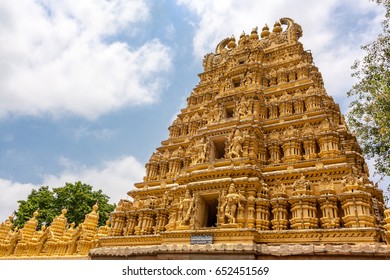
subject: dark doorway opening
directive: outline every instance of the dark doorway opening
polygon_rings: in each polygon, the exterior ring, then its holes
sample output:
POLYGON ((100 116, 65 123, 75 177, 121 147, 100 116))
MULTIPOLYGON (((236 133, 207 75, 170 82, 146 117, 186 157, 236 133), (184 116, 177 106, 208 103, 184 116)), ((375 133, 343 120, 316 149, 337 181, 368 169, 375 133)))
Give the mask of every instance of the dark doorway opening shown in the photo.
POLYGON ((206 208, 205 211, 207 218, 206 223, 206 227, 216 227, 217 225, 217 218, 218 210, 217 212, 218 204, 218 200, 216 199, 212 199, 214 200, 206 200, 205 207, 206 208))
POLYGON ((218 160, 216 159, 221 159, 225 157, 225 139, 218 139, 213 141, 213 149, 214 155, 213 159, 218 160))

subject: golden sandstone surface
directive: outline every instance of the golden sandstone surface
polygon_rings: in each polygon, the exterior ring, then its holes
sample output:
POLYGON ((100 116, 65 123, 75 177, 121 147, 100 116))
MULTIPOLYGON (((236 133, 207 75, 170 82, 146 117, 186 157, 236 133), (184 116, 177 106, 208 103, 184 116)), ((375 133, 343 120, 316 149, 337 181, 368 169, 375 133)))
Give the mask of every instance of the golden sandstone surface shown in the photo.
POLYGON ((386 258, 390 256, 390 210, 385 208, 382 191, 369 180, 368 168, 355 137, 348 129, 338 106, 325 90, 322 78, 309 51, 305 51, 299 39, 302 35, 302 27, 287 17, 274 24, 272 32, 266 24, 260 34, 255 27, 248 36, 244 32, 237 41, 234 37, 223 39, 212 53, 205 55, 203 62, 204 72, 199 75, 200 81, 188 98, 187 105, 169 127, 169 138, 161 143, 146 165, 146 177, 127 194, 134 200, 120 200, 116 209, 110 216, 111 224, 97 229, 98 214, 97 204, 77 228, 67 224, 64 210, 48 228, 37 231, 36 213, 25 225, 23 229, 13 229, 11 218, 2 224, 0 230, 0 255, 4 258, 59 258, 88 256, 95 259, 122 258, 166 259, 217 258, 386 258))

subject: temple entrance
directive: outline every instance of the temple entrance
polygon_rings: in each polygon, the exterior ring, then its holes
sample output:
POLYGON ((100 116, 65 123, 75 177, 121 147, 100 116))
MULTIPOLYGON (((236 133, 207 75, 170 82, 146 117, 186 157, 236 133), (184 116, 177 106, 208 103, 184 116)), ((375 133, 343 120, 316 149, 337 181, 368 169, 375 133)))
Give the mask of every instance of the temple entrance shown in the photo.
POLYGON ((218 203, 218 197, 217 195, 213 195, 211 196, 202 196, 201 199, 201 203, 200 207, 199 216, 200 226, 203 227, 216 227, 217 225, 218 203))

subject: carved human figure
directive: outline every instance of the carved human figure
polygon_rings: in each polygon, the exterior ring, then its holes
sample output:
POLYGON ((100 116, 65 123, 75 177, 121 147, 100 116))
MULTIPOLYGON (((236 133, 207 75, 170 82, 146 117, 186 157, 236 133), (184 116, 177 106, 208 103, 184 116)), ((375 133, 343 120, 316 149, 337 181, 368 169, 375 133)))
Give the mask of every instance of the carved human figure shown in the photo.
POLYGON ((207 144, 203 138, 199 139, 201 140, 198 140, 193 148, 192 164, 194 165, 195 164, 202 163, 204 162, 206 158, 207 144))
POLYGON ((166 191, 162 197, 160 201, 159 206, 160 208, 164 208, 165 209, 168 205, 171 199, 169 195, 169 191, 166 191))
POLYGON ((194 208, 194 204, 195 200, 193 196, 192 198, 190 191, 187 189, 184 197, 180 203, 180 205, 179 209, 181 213, 182 221, 181 219, 180 225, 188 225, 192 215, 194 208))
POLYGON ((241 135, 240 131, 238 130, 237 129, 234 133, 234 135, 230 141, 229 150, 228 156, 231 158, 238 158, 242 156, 243 150, 242 143, 243 145, 244 139, 241 135))
POLYGON ((247 102, 244 96, 243 96, 240 101, 238 112, 239 117, 243 117, 247 115, 248 111, 247 104, 247 102))
POLYGON ((219 122, 221 118, 222 114, 221 109, 216 105, 215 105, 211 112, 212 112, 210 120, 210 123, 217 122, 219 122))
POLYGON ((225 205, 224 204, 227 192, 225 191, 227 190, 222 190, 219 201, 220 201, 220 213, 223 213, 224 215, 224 209, 225 205))
POLYGON ((248 98, 245 103, 245 104, 247 111, 247 115, 251 116, 253 112, 253 100, 252 98, 248 98))
POLYGON ((233 183, 229 186, 228 194, 224 197, 224 201, 221 207, 221 209, 223 209, 225 217, 227 218, 230 224, 234 224, 236 221, 236 217, 237 209, 242 207, 241 203, 240 202, 242 198, 241 196, 236 190, 233 183))

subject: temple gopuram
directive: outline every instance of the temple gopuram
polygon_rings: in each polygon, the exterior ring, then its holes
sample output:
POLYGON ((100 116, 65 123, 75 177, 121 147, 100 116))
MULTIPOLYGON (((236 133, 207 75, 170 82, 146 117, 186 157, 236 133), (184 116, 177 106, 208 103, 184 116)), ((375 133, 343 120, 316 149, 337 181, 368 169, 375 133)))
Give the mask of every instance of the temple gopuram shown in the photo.
POLYGON ((339 107, 327 93, 320 72, 314 64, 311 52, 304 49, 299 40, 302 35, 301 26, 288 18, 282 18, 270 29, 266 24, 260 33, 255 27, 250 34, 242 33, 238 40, 233 37, 224 39, 218 44, 214 53, 207 54, 203 61, 204 72, 199 75, 200 81, 188 97, 187 103, 169 128, 169 136, 151 156, 146 165, 146 176, 127 193, 133 200, 120 200, 115 211, 110 216, 111 224, 97 229, 97 205, 83 223, 75 229, 66 223, 66 210, 46 229, 36 230, 36 221, 34 217, 20 230, 12 228, 12 219, 2 223, 0 233, 0 258, 57 258, 68 257, 100 259, 390 259, 390 209, 386 209, 381 189, 369 179, 369 172, 356 138, 348 129, 339 107))

